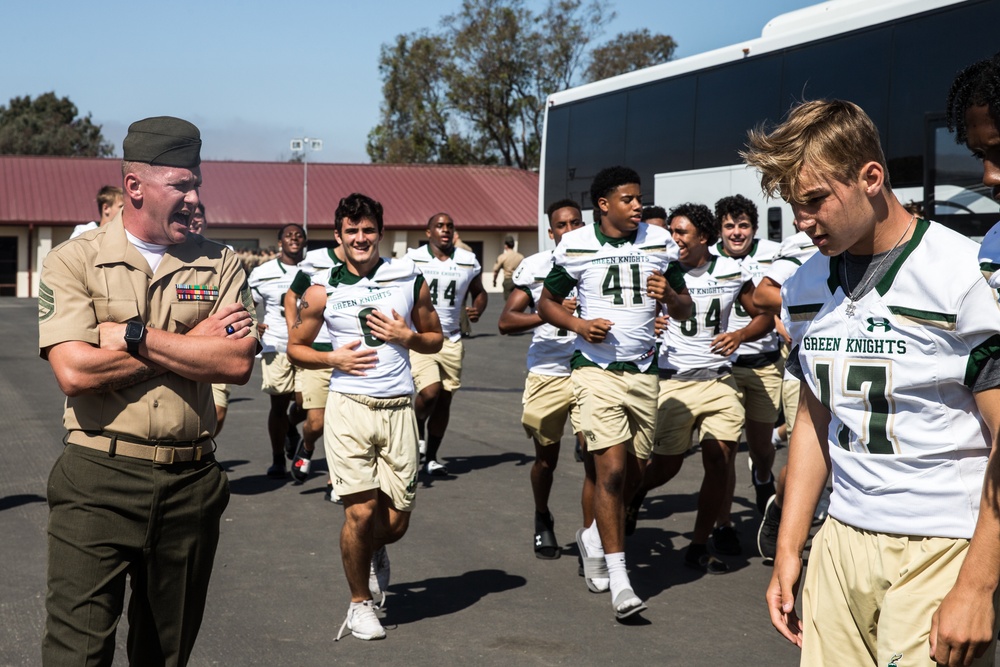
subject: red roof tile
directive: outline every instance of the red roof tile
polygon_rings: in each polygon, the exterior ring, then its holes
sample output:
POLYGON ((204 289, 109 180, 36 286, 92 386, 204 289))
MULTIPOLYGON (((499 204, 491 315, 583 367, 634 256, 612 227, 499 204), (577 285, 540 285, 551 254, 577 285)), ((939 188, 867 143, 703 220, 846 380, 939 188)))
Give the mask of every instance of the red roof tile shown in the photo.
MULTIPOLYGON (((332 228, 333 213, 340 198, 358 190, 382 202, 388 229, 422 229, 431 215, 442 210, 451 214, 463 230, 534 230, 537 226, 538 174, 506 167, 428 165, 308 164, 309 227, 332 228)), ((73 225, 96 218, 96 193, 104 184, 121 184, 119 159, 0 156, 0 225, 44 224, 49 225, 73 225)), ((200 191, 213 227, 274 227, 291 222, 302 222, 303 201, 303 165, 294 163, 238 162, 207 161, 202 163, 204 185, 200 191)))

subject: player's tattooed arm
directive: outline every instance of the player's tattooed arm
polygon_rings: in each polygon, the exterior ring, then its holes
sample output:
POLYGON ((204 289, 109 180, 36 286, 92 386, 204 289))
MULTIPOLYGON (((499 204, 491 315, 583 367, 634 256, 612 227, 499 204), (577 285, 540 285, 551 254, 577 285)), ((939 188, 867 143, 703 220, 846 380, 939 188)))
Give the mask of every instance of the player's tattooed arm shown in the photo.
POLYGON ((293 328, 298 328, 302 323, 302 310, 307 309, 309 306, 308 300, 307 302, 305 298, 299 298, 296 303, 295 316, 295 320, 293 324, 293 328))
POLYGON ((299 298, 291 291, 285 295, 286 321, 289 327, 287 350, 288 357, 298 366, 308 369, 334 368, 334 360, 330 359, 331 352, 313 349, 312 345, 321 328, 325 325, 323 318, 323 311, 326 306, 326 294, 323 286, 315 285, 307 289, 299 298), (292 298, 297 301, 292 304, 292 298))
POLYGON ((308 308, 308 303, 304 297, 304 293, 296 291, 293 283, 293 288, 289 289, 284 296, 282 301, 283 313, 285 317, 286 325, 289 331, 302 325, 302 314, 303 310, 308 308))

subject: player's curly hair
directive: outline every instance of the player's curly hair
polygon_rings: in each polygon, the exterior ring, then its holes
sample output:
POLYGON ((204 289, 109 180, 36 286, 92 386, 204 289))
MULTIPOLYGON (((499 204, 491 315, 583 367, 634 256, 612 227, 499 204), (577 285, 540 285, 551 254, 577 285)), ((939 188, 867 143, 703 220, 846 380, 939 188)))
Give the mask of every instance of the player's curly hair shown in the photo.
POLYGON ((758 213, 756 205, 749 199, 742 195, 737 194, 722 198, 715 203, 715 216, 717 224, 720 228, 723 220, 727 215, 735 221, 740 215, 746 214, 755 232, 758 227, 758 213))
POLYGON ((966 111, 973 106, 987 106, 994 124, 1000 127, 1000 51, 992 57, 975 63, 962 70, 953 81, 947 100, 947 125, 949 130, 955 132, 955 141, 960 144, 966 143, 967 133, 965 118, 966 111))
POLYGON ((683 203, 671 209, 668 214, 667 221, 669 228, 675 218, 681 216, 686 217, 705 239, 708 245, 712 245, 718 240, 719 236, 711 210, 705 204, 691 203, 683 203))
POLYGON ((356 223, 364 218, 375 222, 379 233, 383 232, 383 208, 381 203, 361 193, 353 193, 341 199, 335 212, 335 228, 337 232, 341 232, 344 218, 348 219, 356 223))
POLYGON ((639 174, 631 168, 620 166, 604 168, 595 176, 590 189, 591 204, 596 212, 598 208, 598 200, 606 197, 617 188, 623 185, 635 184, 641 185, 639 174))

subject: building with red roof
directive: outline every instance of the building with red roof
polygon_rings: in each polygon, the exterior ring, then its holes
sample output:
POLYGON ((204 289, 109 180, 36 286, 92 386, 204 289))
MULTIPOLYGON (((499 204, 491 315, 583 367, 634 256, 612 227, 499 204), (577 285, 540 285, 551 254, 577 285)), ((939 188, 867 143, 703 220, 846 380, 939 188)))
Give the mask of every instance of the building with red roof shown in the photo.
MULTIPOLYGON (((474 249, 487 275, 503 248, 504 236, 512 235, 525 256, 538 250, 538 174, 506 167, 432 165, 393 165, 203 161, 201 197, 209 224, 206 236, 240 248, 269 248, 276 244, 277 229, 288 223, 302 223, 306 214, 309 237, 315 246, 333 243, 333 214, 341 196, 360 191, 382 202, 385 212, 385 234, 381 249, 382 255, 400 254, 424 241, 427 220, 436 212, 448 212, 454 219, 462 240, 474 249), (308 199, 303 196, 306 176, 308 199)), ((119 159, 0 156, 0 296, 37 296, 38 271, 47 252, 69 238, 74 226, 97 218, 96 194, 104 184, 122 185, 119 159)), ((492 281, 486 274, 483 285, 492 290, 492 281)))

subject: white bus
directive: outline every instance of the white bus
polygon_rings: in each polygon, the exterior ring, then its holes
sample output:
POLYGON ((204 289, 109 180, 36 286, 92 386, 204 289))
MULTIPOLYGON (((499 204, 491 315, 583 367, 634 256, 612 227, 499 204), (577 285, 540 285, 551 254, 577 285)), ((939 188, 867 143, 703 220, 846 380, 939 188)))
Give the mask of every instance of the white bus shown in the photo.
POLYGON ((853 101, 866 110, 880 130, 893 188, 902 203, 920 203, 926 216, 979 238, 998 220, 996 204, 981 185, 981 167, 945 128, 944 113, 949 86, 959 70, 1000 50, 1000 0, 832 0, 775 17, 765 27, 760 38, 563 91, 548 97, 540 170, 539 247, 549 247, 545 206, 562 198, 572 198, 590 211, 589 186, 601 168, 619 164, 634 168, 641 176, 645 203, 670 207, 689 200, 710 206, 723 196, 740 193, 758 203, 761 235, 777 240, 794 233, 790 208, 782 201, 763 198, 756 171, 744 167, 738 153, 744 146, 749 128, 778 122, 793 104, 808 99, 839 98, 853 101))

